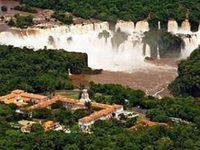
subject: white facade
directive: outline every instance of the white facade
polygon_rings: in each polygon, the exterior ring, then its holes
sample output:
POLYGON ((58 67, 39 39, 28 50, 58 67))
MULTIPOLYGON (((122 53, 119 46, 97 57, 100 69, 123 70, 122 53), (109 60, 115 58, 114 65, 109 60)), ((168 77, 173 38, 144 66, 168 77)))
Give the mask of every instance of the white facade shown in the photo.
POLYGON ((85 102, 83 103, 87 102, 91 102, 91 101, 89 97, 89 95, 87 89, 84 89, 82 92, 80 102, 85 102))

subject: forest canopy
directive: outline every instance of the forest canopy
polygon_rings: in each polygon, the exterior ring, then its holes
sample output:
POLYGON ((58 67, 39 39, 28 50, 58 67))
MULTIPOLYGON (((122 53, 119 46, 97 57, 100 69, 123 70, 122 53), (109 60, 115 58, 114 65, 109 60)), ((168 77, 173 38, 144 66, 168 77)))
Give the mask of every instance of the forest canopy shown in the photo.
POLYGON ((171 83, 170 88, 173 94, 176 95, 191 95, 196 97, 200 97, 200 48, 194 50, 188 59, 186 60, 181 61, 179 65, 178 66, 178 77, 171 83))
POLYGON ((81 73, 85 70, 91 70, 88 66, 87 59, 87 54, 82 53, 68 52, 61 50, 42 50, 34 51, 33 49, 29 49, 24 47, 23 49, 10 46, 1 45, 0 48, 0 95, 4 94, 9 91, 17 88, 25 90, 31 92, 39 92, 37 93, 46 92, 51 92, 57 89, 72 89, 73 87, 72 82, 68 78, 68 68, 70 68, 72 73, 81 73))
POLYGON ((175 19, 179 22, 185 20, 186 14, 188 15, 193 27, 197 28, 199 22, 200 16, 200 5, 199 0, 173 0, 175 1, 167 0, 126 0, 128 1, 120 0, 80 0, 76 1, 72 0, 33 0, 22 0, 22 3, 25 4, 36 7, 47 8, 56 10, 60 10, 72 12, 73 14, 87 19, 92 18, 101 19, 99 20, 116 21, 117 19, 137 21, 148 18, 152 26, 156 26, 158 21, 167 22, 171 18, 175 19))

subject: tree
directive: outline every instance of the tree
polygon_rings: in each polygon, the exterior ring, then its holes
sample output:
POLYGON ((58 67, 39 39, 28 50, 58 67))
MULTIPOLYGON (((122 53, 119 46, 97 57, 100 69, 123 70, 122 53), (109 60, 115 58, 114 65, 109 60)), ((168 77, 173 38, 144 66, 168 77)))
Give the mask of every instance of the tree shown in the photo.
POLYGON ((161 21, 162 24, 167 24, 167 21, 172 18, 180 22, 184 20, 188 13, 188 17, 191 21, 192 28, 198 30, 199 20, 199 0, 188 1, 182 0, 177 0, 173 1, 167 0, 152 1, 142 0, 139 1, 135 0, 123 1, 125 0, 109 1, 102 0, 84 1, 60 0, 56 1, 48 0, 50 1, 42 0, 44 1, 38 0, 31 1, 27 0, 23 0, 22 3, 35 7, 53 9, 58 11, 62 10, 64 12, 70 12, 77 16, 87 19, 93 18, 97 19, 104 20, 111 22, 115 22, 120 19, 123 20, 131 20, 134 22, 141 20, 148 19, 151 28, 157 28, 158 21, 161 21))
POLYGON ((13 26, 15 26, 15 23, 13 19, 11 18, 8 23, 8 25, 12 27, 13 26))
POLYGON ((126 128, 130 128, 130 127, 134 126, 137 120, 137 117, 133 117, 133 118, 126 119, 125 126, 126 128))
POLYGON ((91 102, 90 101, 86 101, 84 104, 86 108, 90 113, 91 110, 91 102))
POLYGON ((1 9, 4 13, 5 12, 7 11, 7 7, 6 6, 2 6, 1 9))
POLYGON ((144 43, 148 44, 150 47, 151 51, 151 55, 153 58, 157 58, 157 48, 159 48, 160 56, 163 57, 169 56, 172 57, 180 55, 181 49, 184 44, 183 40, 179 37, 170 33, 165 30, 163 30, 151 29, 151 30, 145 33, 145 37, 143 39, 144 43))
POLYGON ((51 16, 58 20, 68 25, 69 25, 73 23, 73 16, 66 16, 64 12, 58 11, 57 11, 51 16))
POLYGON ((36 133, 40 132, 40 133, 44 132, 44 130, 42 126, 43 125, 37 124, 32 124, 31 127, 31 132, 38 132, 36 133))
POLYGON ((169 86, 170 91, 171 89, 172 94, 176 95, 190 95, 195 97, 199 97, 200 95, 200 81, 199 76, 200 72, 199 68, 200 64, 199 58, 200 60, 200 47, 192 52, 190 56, 187 60, 181 61, 179 65, 178 66, 178 76, 169 86))
POLYGON ((79 147, 75 144, 72 145, 68 144, 64 147, 64 150, 79 150, 79 147))
POLYGON ((172 140, 168 137, 163 137, 161 138, 157 141, 155 143, 156 146, 155 147, 156 150, 173 150, 174 148, 173 144, 174 146, 174 144, 172 140))
POLYGON ((100 40, 103 36, 105 39, 106 44, 107 43, 107 39, 110 37, 110 33, 108 31, 104 30, 100 33, 99 33, 98 37, 100 40))
MULTIPOLYGON (((23 48, 18 48, 10 46, 0 45, 0 87, 1 85, 0 94, 2 95, 7 93, 7 91, 11 91, 15 89, 22 89, 28 92, 44 93, 47 92, 53 93, 56 90, 66 90, 73 89, 72 81, 68 77, 67 72, 67 68, 73 67, 74 74, 76 71, 83 74, 85 68, 89 68, 87 61, 87 54, 81 53, 67 52, 63 50, 57 50, 59 51, 51 50, 42 50, 34 51, 33 49, 29 49, 25 47, 23 48)), ((90 73, 93 73, 92 69, 90 73)))

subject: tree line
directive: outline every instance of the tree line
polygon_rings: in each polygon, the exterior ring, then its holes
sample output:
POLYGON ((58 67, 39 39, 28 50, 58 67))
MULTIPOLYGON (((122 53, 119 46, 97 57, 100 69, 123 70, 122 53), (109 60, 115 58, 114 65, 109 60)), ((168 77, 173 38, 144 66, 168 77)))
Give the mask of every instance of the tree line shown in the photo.
POLYGON ((138 106, 142 109, 147 110, 146 113, 147 117, 149 117, 152 121, 163 122, 171 122, 171 117, 179 118, 180 119, 198 124, 199 124, 200 116, 200 111, 199 100, 192 97, 182 97, 184 96, 173 98, 168 98, 168 97, 161 99, 162 100, 150 96, 146 96, 145 93, 139 90, 135 90, 121 86, 122 85, 108 84, 99 84, 91 83, 90 86, 90 90, 89 92, 92 100, 93 99, 97 101, 97 102, 111 104, 115 103, 117 104, 124 105, 124 108, 129 109, 133 107, 138 107, 138 106))
POLYGON ((8 21, 8 25, 12 27, 22 28, 26 28, 33 25, 33 16, 30 15, 24 16, 17 14, 15 16, 8 21))
POLYGON ((45 92, 52 92, 59 89, 72 89, 73 85, 71 81, 68 77, 68 69, 70 68, 72 73, 77 74, 81 73, 85 71, 89 72, 93 71, 88 67, 88 62, 87 54, 83 53, 67 52, 63 50, 48 50, 46 49, 35 51, 26 47, 22 48, 18 48, 11 46, 0 45, 0 50, 0 93, 1 95, 15 89, 24 89, 25 91, 32 92, 40 93, 45 92))
POLYGON ((181 61, 178 66, 178 77, 171 83, 169 87, 173 94, 176 95, 191 95, 195 97, 199 97, 200 95, 200 48, 196 48, 198 49, 194 50, 188 59, 184 60, 181 61))
POLYGON ((192 29, 198 29, 198 26, 200 17, 199 13, 200 9, 200 4, 198 0, 191 0, 193 1, 185 0, 176 0, 172 1, 168 0, 139 0, 131 0, 127 1, 121 0, 109 0, 111 1, 103 0, 81 0, 77 1, 69 0, 56 0, 58 1, 50 0, 22 0, 22 3, 32 6, 57 10, 67 11, 71 12, 75 15, 88 19, 93 18, 114 22, 119 19, 126 20, 131 20, 135 22, 144 19, 148 19, 152 27, 156 27, 159 20, 164 24, 166 24, 168 20, 172 18, 177 20, 179 23, 184 20, 188 16, 192 24, 192 29))

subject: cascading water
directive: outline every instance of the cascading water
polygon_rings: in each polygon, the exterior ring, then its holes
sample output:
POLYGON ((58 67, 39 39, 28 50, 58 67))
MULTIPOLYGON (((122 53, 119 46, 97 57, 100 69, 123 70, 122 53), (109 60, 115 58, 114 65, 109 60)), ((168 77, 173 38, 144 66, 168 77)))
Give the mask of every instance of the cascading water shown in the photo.
POLYGON ((160 55, 159 44, 157 47, 157 60, 160 60, 160 55))
POLYGON ((183 39, 184 43, 184 47, 182 48, 182 52, 181 54, 183 58, 188 57, 193 50, 197 48, 198 48, 198 47, 200 43, 200 27, 199 30, 197 32, 193 32, 191 31, 191 27, 190 23, 188 19, 186 19, 182 22, 181 27, 179 27, 177 22, 174 20, 169 20, 168 23, 168 31, 177 35, 178 36, 179 36, 183 39))
MULTIPOLYGON (((88 54, 88 62, 90 67, 95 68, 102 68, 106 70, 119 71, 129 71, 136 68, 141 68, 149 65, 144 62, 145 55, 144 57, 143 52, 143 45, 142 41, 143 31, 147 31, 147 22, 139 22, 136 29, 141 31, 133 34, 135 28, 133 22, 122 22, 122 21, 116 24, 116 32, 109 30, 109 24, 106 22, 97 23, 84 25, 80 24, 68 26, 61 26, 52 28, 42 29, 37 28, 24 30, 14 29, 8 32, 4 32, 0 33, 0 43, 3 44, 12 45, 20 47, 24 46, 36 49, 41 49, 45 47, 55 49, 64 49, 70 51, 80 52, 84 52, 88 54), (117 32, 118 29, 122 31, 117 32), (138 25, 141 24, 141 26, 138 25)), ((149 50, 147 55, 150 56, 149 50)))
POLYGON ((178 23, 174 20, 169 20, 168 23, 168 32, 177 33, 178 31, 178 23))
POLYGON ((182 22, 181 26, 180 31, 186 33, 188 32, 189 34, 191 31, 191 26, 188 19, 184 19, 186 20, 182 22))
POLYGON ((129 21, 125 21, 119 20, 121 21, 118 21, 115 27, 116 32, 118 29, 119 29, 124 32, 133 32, 133 31, 135 28, 135 26, 133 22, 129 21))
POLYGON ((151 53, 150 46, 147 44, 146 44, 144 56, 146 57, 144 58, 149 57, 150 58, 151 57, 151 53))
MULTIPOLYGON (((88 54, 88 60, 89 66, 96 69, 101 68, 105 70, 118 71, 131 71, 135 69, 139 69, 150 66, 150 64, 144 61, 145 57, 151 57, 151 52, 150 48, 147 43, 144 51, 144 47, 145 43, 143 43, 144 32, 149 31, 149 23, 145 20, 137 22, 136 24, 130 21, 127 22, 123 21, 119 21, 116 25, 114 31, 110 30, 108 22, 93 23, 84 25, 80 24, 68 26, 60 26, 49 28, 44 29, 36 28, 32 28, 20 30, 21 29, 13 29, 0 33, 0 44, 13 45, 18 47, 22 47, 24 46, 36 49, 43 49, 44 47, 52 49, 64 49, 68 51, 83 52, 88 54)), ((191 52, 193 50, 199 46, 200 40, 200 36, 199 32, 193 33, 190 30, 189 21, 185 20, 182 24, 181 28, 178 27, 178 23, 174 20, 169 20, 168 25, 168 31, 181 36, 185 42, 185 46, 183 50, 183 56, 188 56, 191 52)), ((160 21, 157 26, 160 28, 160 21)))
POLYGON ((158 21, 158 30, 162 29, 161 28, 161 23, 162 22, 158 21))
POLYGON ((141 21, 138 21, 136 24, 135 31, 138 32, 144 32, 149 31, 149 23, 145 20, 141 21))

